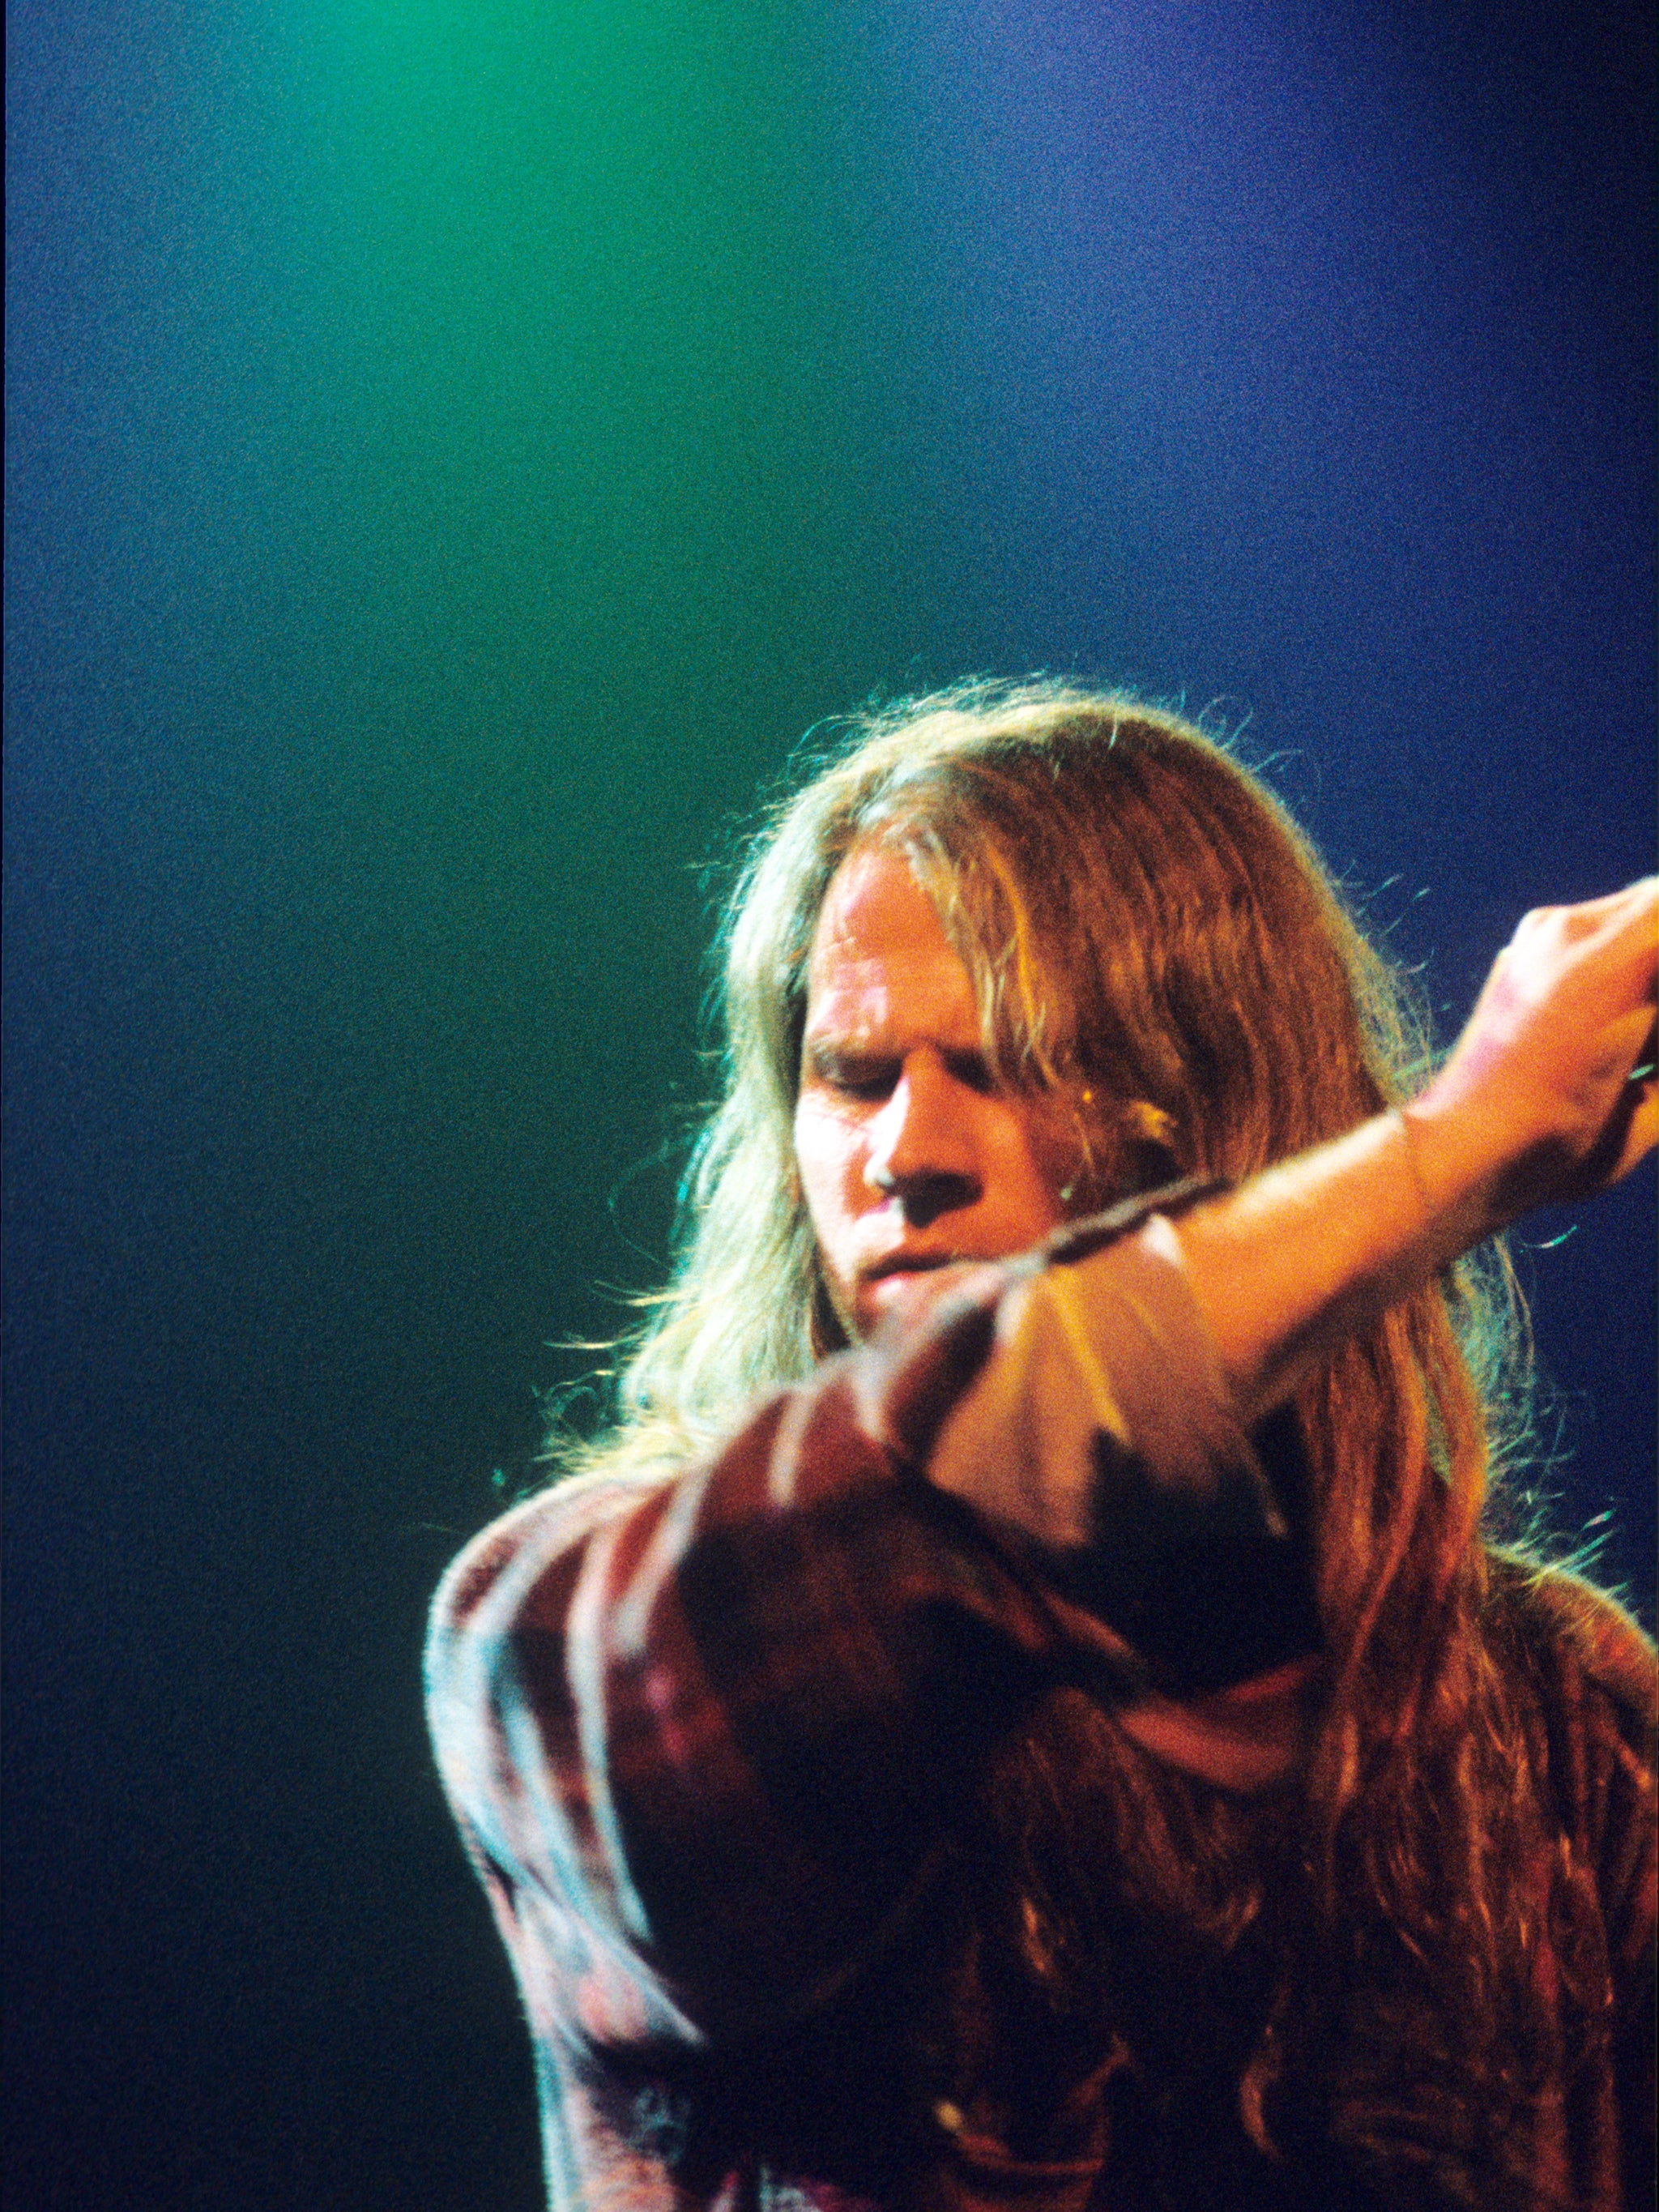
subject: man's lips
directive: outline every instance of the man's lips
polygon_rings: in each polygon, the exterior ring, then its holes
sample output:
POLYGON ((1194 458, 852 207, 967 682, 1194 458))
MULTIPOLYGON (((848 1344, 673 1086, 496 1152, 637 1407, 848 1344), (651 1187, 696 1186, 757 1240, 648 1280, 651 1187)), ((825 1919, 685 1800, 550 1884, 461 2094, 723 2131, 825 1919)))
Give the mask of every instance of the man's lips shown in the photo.
POLYGON ((901 1252, 891 1255, 861 1271, 864 1281, 872 1282, 896 1274, 929 1272, 956 1263, 961 1255, 952 1252, 901 1252))

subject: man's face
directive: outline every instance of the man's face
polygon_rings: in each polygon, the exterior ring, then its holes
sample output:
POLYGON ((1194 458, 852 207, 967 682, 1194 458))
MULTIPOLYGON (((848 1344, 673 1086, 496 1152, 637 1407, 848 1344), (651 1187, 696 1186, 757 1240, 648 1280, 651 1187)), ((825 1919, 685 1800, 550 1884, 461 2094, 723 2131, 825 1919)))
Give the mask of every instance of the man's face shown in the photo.
POLYGON ((889 1310, 926 1302, 928 1272, 955 1261, 1004 1258, 1027 1249, 1063 1218, 1052 1173, 1042 1167, 1041 1134, 1031 1103, 998 1090, 984 1054, 970 978, 902 856, 873 842, 854 848, 832 879, 812 945, 794 1138, 799 1171, 831 1297, 850 1338, 864 1339, 889 1310))

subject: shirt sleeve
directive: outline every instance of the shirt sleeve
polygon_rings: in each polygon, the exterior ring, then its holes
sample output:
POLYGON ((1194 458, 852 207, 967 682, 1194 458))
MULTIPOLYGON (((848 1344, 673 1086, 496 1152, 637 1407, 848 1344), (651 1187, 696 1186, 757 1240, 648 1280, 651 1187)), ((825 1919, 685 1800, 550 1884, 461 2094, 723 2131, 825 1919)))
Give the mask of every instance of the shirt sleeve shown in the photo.
POLYGON ((969 1761, 1054 1681, 1077 1681, 1119 1710, 1126 1732, 1154 1754, 1228 1788, 1254 1790, 1282 1776, 1295 1756, 1313 1658, 1294 1534, 1260 1451, 1237 1431, 1168 1235, 1144 1207, 1091 1224, 1014 1263, 959 1271, 916 1328, 830 1361, 811 1382, 763 1401, 717 1453, 675 1478, 574 1481, 519 1506, 460 1555, 438 1593, 428 1654, 429 1709, 443 1780, 518 1966, 535 2030, 575 2047, 731 2040, 822 2003, 875 1953, 926 1877, 929 1856, 969 1761), (1248 1583, 1255 1625, 1243 1638, 1208 1612, 1248 1583), (1194 1665, 1218 1636, 1229 1657, 1194 1665))

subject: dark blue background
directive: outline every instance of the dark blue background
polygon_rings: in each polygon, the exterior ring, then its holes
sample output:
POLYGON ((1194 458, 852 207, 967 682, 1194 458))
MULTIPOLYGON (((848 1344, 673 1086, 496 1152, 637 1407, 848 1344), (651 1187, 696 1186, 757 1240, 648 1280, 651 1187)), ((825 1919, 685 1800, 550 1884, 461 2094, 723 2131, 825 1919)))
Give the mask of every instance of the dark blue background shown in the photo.
MULTIPOLYGON (((9 2203, 34 2206, 529 2206, 538 2197, 528 2056, 506 1976, 430 1777, 416 1692, 422 1612, 443 1562, 525 1475, 556 1336, 616 1325, 594 1283, 640 1286, 659 1270, 672 1166, 647 1166, 695 1101, 703 863, 805 727, 869 692, 1041 665, 1221 704, 1454 1028, 1522 909, 1612 887, 1653 865, 1654 30, 1644 7, 975 4, 637 9, 615 18, 477 11, 501 109, 565 99, 578 64, 610 90, 573 106, 594 167, 554 246, 511 192, 439 98, 476 50, 428 9, 397 71, 353 58, 366 14, 23 3, 10 18, 5 1748, 9 2203)), ((1653 1608, 1652 1168, 1610 1198, 1522 1237, 1567 1526, 1613 1512, 1606 1567, 1653 1608)))

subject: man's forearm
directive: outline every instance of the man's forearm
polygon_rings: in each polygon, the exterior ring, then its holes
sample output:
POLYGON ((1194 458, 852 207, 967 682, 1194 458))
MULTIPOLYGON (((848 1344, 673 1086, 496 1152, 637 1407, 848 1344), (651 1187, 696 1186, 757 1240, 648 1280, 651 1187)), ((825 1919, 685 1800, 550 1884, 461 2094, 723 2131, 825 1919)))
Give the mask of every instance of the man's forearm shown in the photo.
POLYGON ((1428 1164, 1419 1158, 1420 1134, 1407 1115, 1397 1112, 1376 1117, 1346 1135, 1271 1169, 1186 1214, 1171 1230, 1193 1293, 1213 1340, 1242 1419, 1249 1423, 1290 1395, 1313 1361, 1413 1292, 1490 1227, 1475 1188, 1431 1152, 1428 1164))
POLYGON ((1630 1169, 1659 1139, 1659 1091, 1652 1071, 1659 879, 1647 878, 1604 899, 1528 914, 1496 964, 1449 1063, 1412 1103, 1266 1173, 1181 1219, 1176 1235, 1191 1286, 1246 1419, 1283 1399, 1316 1356, 1413 1291, 1464 1250, 1538 1206, 1587 1197, 1630 1169))

